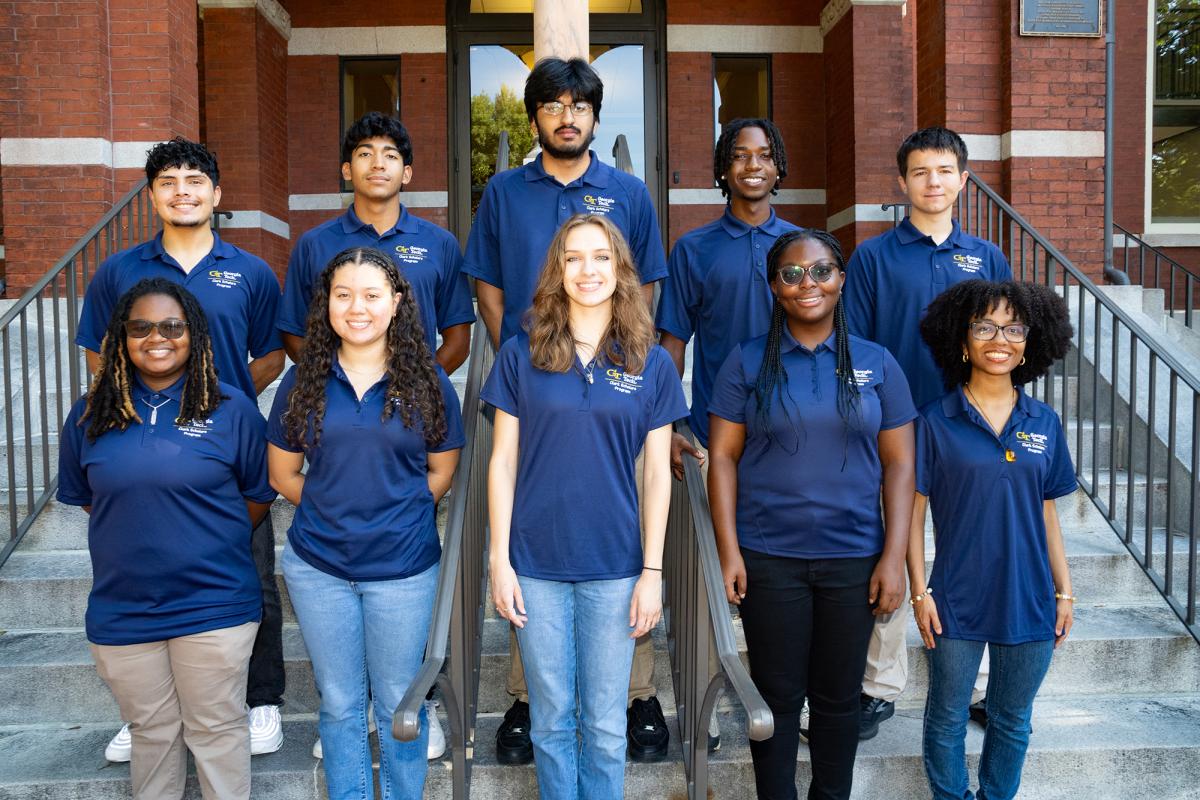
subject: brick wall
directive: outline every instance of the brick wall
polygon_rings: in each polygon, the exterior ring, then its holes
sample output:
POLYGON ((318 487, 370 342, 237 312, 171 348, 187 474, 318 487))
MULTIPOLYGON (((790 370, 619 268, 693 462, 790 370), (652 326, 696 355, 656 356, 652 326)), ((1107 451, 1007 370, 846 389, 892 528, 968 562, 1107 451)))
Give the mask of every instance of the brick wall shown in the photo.
POLYGON ((1114 221, 1135 233, 1145 230, 1145 207, 1147 175, 1146 149, 1148 20, 1145 6, 1132 3, 1118 4, 1114 104, 1114 118, 1118 121, 1114 135, 1114 221))
POLYGON ((715 3, 710 0, 668 0, 666 10, 667 24, 740 25, 814 25, 824 3, 817 0, 792 0, 780 3, 775 0, 741 0, 737 2, 715 3))
POLYGON ((294 27, 335 27, 445 25, 445 3, 434 0, 427 2, 415 2, 411 0, 400 2, 380 3, 370 6, 368 14, 363 14, 367 7, 355 0, 287 0, 286 7, 294 27))
MULTIPOLYGON (((339 96, 338 56, 292 56, 288 58, 287 125, 289 143, 288 160, 289 191, 294 194, 330 193, 340 191, 340 112, 337 103, 329 100, 339 96)), ((312 226, 305 222, 304 212, 295 212, 305 229, 312 226)), ((293 237, 299 234, 293 226, 293 237)))

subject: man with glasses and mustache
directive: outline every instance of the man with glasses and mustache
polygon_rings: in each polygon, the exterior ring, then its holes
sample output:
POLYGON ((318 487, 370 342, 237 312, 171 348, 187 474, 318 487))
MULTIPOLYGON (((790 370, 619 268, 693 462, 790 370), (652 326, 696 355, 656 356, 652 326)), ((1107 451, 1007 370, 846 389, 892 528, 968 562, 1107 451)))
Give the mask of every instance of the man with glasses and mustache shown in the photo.
MULTIPOLYGON (((652 283, 666 276, 667 270, 656 214, 647 188, 641 180, 604 163, 589 149, 599 120, 604 88, 597 72, 583 59, 550 58, 539 60, 526 80, 524 101, 531 128, 542 150, 530 163, 493 176, 486 186, 467 244, 463 272, 475 277, 479 311, 497 348, 520 330, 523 316, 530 307, 549 244, 562 223, 577 213, 606 214, 626 237, 642 280, 647 304, 652 300, 652 283)), ((653 683, 653 648, 648 634, 637 641, 631 678, 627 730, 629 756, 637 760, 655 760, 666 755, 669 735, 653 683)), ((527 690, 515 637, 510 635, 511 667, 506 690, 516 698, 497 732, 497 760, 506 764, 528 763, 533 758, 527 690)))
MULTIPOLYGON (((149 149, 145 169, 154 210, 164 229, 153 239, 111 256, 98 268, 86 290, 75 344, 85 348, 89 370, 96 372, 102 340, 119 297, 144 278, 162 277, 184 286, 196 297, 207 317, 216 369, 222 381, 237 387, 252 400, 278 377, 284 365, 284 350, 274 325, 281 297, 280 284, 269 266, 261 259, 225 241, 211 227, 212 216, 221 198, 217 157, 201 144, 177 138, 149 149)), ((250 661, 247 691, 252 754, 275 752, 281 747, 283 738, 280 714, 285 681, 282 651, 282 616, 274 566, 274 534, 269 513, 254 529, 250 543, 263 593, 263 614, 250 661)), ((126 724, 110 742, 104 753, 109 761, 130 761, 131 737, 126 724)))

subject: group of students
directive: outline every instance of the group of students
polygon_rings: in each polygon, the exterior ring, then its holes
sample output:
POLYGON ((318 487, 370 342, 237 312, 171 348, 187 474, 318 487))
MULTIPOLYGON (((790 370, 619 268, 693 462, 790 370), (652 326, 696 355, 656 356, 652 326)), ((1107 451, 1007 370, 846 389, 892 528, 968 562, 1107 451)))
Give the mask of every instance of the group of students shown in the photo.
POLYGON ((848 265, 835 236, 780 220, 769 201, 788 172, 783 139, 769 120, 735 120, 717 141, 713 177, 730 202, 721 218, 679 238, 667 262, 645 184, 601 162, 590 149, 604 88, 585 60, 543 59, 529 74, 524 102, 541 154, 488 182, 463 258, 451 234, 410 214, 399 198, 412 173, 413 147, 400 121, 372 112, 344 136, 342 176, 355 187, 352 207, 297 241, 282 297, 266 263, 221 240, 208 224, 220 196, 216 159, 200 145, 177 139, 151 149, 145 169, 163 233, 101 265, 88 289, 78 335, 96 377, 68 418, 61 442, 59 500, 87 508, 94 581, 85 623, 95 662, 128 721, 105 754, 130 759, 134 798, 182 797, 187 749, 192 751, 205 798, 248 798, 251 754, 279 749, 283 681, 281 624, 269 506, 277 492, 296 505, 281 565, 320 695, 319 731, 330 798, 372 798, 371 715, 379 724, 379 786, 384 798, 420 798, 438 727, 429 700, 416 742, 395 741, 390 719, 424 657, 440 555, 434 509, 449 488, 463 442, 461 411, 447 376, 464 362, 473 314, 468 274, 498 357, 480 395, 496 412, 488 480, 490 600, 512 627, 511 705, 496 736, 500 763, 534 762, 542 798, 621 798, 626 756, 651 760, 665 756, 669 734, 655 691, 650 633, 662 616, 662 557, 672 473, 686 456, 703 461, 727 597, 743 619, 752 677, 775 715, 775 736, 750 744, 759 798, 794 798, 799 741, 810 743, 813 798, 849 798, 857 744, 890 715, 907 673, 905 587, 931 662, 923 750, 933 798, 971 798, 963 741, 986 645, 992 668, 977 797, 1016 796, 1034 699, 1054 649, 1070 632, 1073 597, 1053 501, 1076 487, 1058 416, 1020 389, 1062 356, 1072 335, 1064 303, 1049 289, 1013 282, 1002 253, 959 229, 951 215, 966 176, 963 140, 941 127, 915 132, 899 149, 900 184, 912 207, 903 225, 858 247, 848 265), (293 359, 265 422, 252 399, 282 372, 284 349, 293 359), (932 506, 937 558, 925 579, 925 506, 932 506), (691 412, 681 387, 685 347, 695 338, 691 412), (671 431, 689 415, 700 446, 671 431), (652 284, 662 279, 662 300, 651 317, 652 284))

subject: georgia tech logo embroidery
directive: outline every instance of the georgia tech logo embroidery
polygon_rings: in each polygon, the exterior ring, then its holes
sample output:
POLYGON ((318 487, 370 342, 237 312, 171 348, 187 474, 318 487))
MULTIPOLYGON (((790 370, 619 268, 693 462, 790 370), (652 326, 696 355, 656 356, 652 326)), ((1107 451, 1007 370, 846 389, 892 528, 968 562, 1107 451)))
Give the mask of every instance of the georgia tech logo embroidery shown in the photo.
POLYGON ((213 269, 208 272, 211 282, 215 285, 224 288, 233 288, 237 287, 242 278, 242 273, 236 272, 213 269))
POLYGON ((964 272, 973 274, 979 272, 983 264, 983 259, 977 256, 959 253, 953 255, 952 258, 956 265, 964 272))
POLYGON ((625 373, 616 368, 608 368, 605 373, 606 379, 609 385, 613 387, 616 391, 626 394, 632 394, 641 389, 644 376, 625 373))
POLYGON ((853 369, 854 381, 859 387, 863 387, 867 385, 871 382, 873 374, 873 370, 865 369, 853 369))
POLYGON ((396 260, 402 263, 409 264, 417 264, 424 260, 428 252, 428 248, 423 247, 416 245, 397 245, 394 249, 396 260))
POLYGON ((1044 454, 1048 444, 1048 436, 1045 434, 1016 431, 1015 436, 1022 448, 1034 454, 1044 454))
POLYGON ((210 432, 213 420, 211 418, 201 421, 195 421, 185 424, 176 426, 180 433, 191 438, 200 438, 204 435, 210 432))
POLYGON ((586 194, 582 198, 585 208, 589 213, 598 214, 609 214, 615 209, 615 198, 611 198, 593 194, 586 194))

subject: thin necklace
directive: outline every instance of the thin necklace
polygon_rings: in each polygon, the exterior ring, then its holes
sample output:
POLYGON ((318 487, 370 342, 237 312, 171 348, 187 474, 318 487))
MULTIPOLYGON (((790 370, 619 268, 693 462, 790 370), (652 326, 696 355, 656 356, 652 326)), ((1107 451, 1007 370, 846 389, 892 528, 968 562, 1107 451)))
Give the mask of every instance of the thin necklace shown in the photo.
MULTIPOLYGON (((1000 431, 987 414, 982 405, 974 395, 970 388, 969 383, 965 383, 964 386, 971 400, 997 436, 999 436, 1000 431)), ((1014 451, 1005 447, 1005 461, 1012 462, 1016 460, 1014 451)), ((1012 404, 1010 407, 1010 416, 1015 406, 1017 393, 1014 386, 1013 391, 1012 404)))
POLYGON ((157 418, 157 412, 159 408, 170 402, 172 398, 169 397, 156 405, 150 403, 144 397, 139 399, 151 409, 150 425, 156 424, 157 418))

